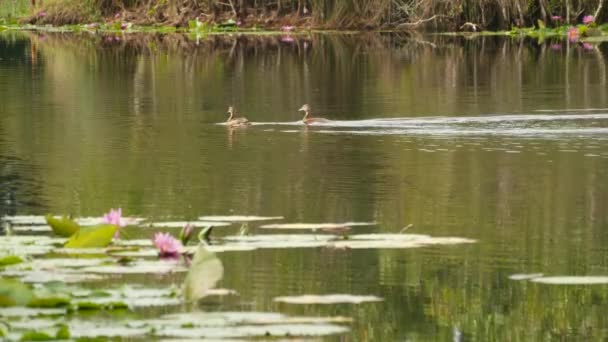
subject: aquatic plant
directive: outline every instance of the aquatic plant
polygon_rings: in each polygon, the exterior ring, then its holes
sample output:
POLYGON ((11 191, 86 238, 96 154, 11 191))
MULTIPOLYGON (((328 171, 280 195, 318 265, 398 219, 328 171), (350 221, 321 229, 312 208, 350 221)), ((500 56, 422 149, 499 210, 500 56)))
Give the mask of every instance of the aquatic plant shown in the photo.
POLYGON ((181 242, 183 246, 187 245, 192 236, 193 231, 194 227, 192 224, 188 223, 181 229, 179 237, 181 242))
POLYGON ((592 15, 588 15, 583 17, 582 21, 585 25, 589 25, 593 23, 594 23, 595 20, 593 16, 592 15))
POLYGON ((171 234, 158 232, 154 236, 153 242, 156 247, 159 251, 159 257, 173 257, 178 256, 181 252, 183 248, 182 243, 178 240, 174 238, 171 234))
POLYGON ((580 34, 578 28, 574 27, 573 27, 568 30, 568 40, 571 42, 577 42, 579 38, 580 34))

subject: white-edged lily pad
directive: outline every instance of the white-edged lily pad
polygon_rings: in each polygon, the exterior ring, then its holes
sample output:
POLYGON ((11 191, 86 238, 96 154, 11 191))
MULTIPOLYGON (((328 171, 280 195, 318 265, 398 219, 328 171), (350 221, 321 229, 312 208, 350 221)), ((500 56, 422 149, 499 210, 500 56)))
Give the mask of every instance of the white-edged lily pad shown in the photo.
POLYGON ((544 284, 563 285, 589 285, 608 284, 608 276, 552 276, 548 277, 540 277, 531 279, 532 282, 540 283, 544 284))
POLYGON ((163 228, 182 228, 188 224, 194 227, 213 227, 228 226, 232 224, 230 222, 210 221, 171 221, 169 222, 156 222, 150 223, 150 227, 163 228))
POLYGON ((427 235, 411 234, 364 234, 360 235, 351 235, 348 240, 336 241, 328 244, 328 247, 336 248, 365 249, 370 249, 374 248, 381 249, 393 249, 414 248, 435 245, 450 245, 470 243, 476 242, 476 240, 456 237, 432 237, 427 235))
POLYGON ((359 304, 366 302, 376 302, 383 301, 383 299, 379 297, 375 296, 363 296, 343 294, 329 294, 327 295, 312 295, 290 296, 276 297, 273 301, 294 304, 338 304, 342 303, 359 304))
POLYGON ((51 232, 52 230, 50 226, 46 225, 16 225, 11 227, 11 230, 15 232, 23 233, 38 232, 51 232))
POLYGON ((144 261, 140 260, 128 265, 107 265, 88 267, 81 269, 84 272, 96 274, 165 274, 183 272, 187 271, 187 269, 179 258, 175 260, 144 261))
POLYGON ((16 277, 25 283, 42 283, 55 282, 76 283, 100 280, 104 278, 100 276, 93 274, 74 271, 66 269, 61 270, 7 270, 0 273, 3 276, 16 277))
POLYGON ((263 337, 267 338, 272 337, 297 336, 301 337, 312 336, 324 336, 349 332, 347 327, 331 324, 277 324, 275 325, 246 325, 230 327, 229 329, 225 327, 183 328, 162 328, 155 331, 155 336, 167 337, 190 338, 240 338, 263 337))
POLYGON ((310 230, 333 229, 338 229, 344 227, 367 226, 377 225, 375 222, 345 222, 343 223, 296 223, 274 224, 263 225, 259 228, 270 229, 277 229, 310 230))
POLYGON ((537 278, 543 277, 544 274, 542 273, 534 273, 530 274, 514 274, 509 276, 508 278, 512 280, 529 280, 537 278))
POLYGON ((58 316, 66 314, 66 308, 39 308, 17 307, 5 307, 0 309, 0 317, 25 317, 48 316, 58 316))
POLYGON ((233 215, 231 216, 203 216, 199 217, 199 220, 204 221, 215 221, 238 222, 244 222, 259 221, 276 220, 280 220, 285 218, 282 216, 270 216, 266 217, 262 216, 245 216, 233 215))

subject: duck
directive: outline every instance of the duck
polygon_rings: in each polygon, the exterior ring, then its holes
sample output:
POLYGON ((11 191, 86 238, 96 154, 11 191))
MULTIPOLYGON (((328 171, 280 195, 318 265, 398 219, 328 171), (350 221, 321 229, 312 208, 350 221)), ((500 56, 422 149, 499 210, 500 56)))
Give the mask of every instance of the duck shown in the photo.
POLYGON ((227 119, 226 124, 231 127, 246 126, 251 125, 251 124, 247 118, 243 117, 236 117, 236 111, 233 106, 229 106, 227 112, 229 114, 229 118, 227 119))
POLYGON ((330 120, 323 118, 316 118, 310 117, 310 107, 308 104, 304 104, 298 111, 304 111, 304 117, 302 118, 302 122, 306 125, 317 123, 327 122, 330 120))

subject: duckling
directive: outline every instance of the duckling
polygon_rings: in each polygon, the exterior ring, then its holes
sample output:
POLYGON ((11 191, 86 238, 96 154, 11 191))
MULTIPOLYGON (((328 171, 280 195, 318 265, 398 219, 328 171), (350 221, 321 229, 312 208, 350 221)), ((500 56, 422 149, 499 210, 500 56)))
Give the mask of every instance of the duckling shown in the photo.
POLYGON ((228 126, 232 127, 243 126, 247 126, 251 124, 246 118, 242 117, 236 117, 236 111, 233 106, 229 106, 227 113, 229 114, 229 117, 226 122, 228 126))
POLYGON ((317 123, 327 122, 330 121, 324 118, 316 118, 310 117, 310 107, 308 104, 304 104, 298 111, 304 111, 305 113, 302 122, 306 125, 317 123))

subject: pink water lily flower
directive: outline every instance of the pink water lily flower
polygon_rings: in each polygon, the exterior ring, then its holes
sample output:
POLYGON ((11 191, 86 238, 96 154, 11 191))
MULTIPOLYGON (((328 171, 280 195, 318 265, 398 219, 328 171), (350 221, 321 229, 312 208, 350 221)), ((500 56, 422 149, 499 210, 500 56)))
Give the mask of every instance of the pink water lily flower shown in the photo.
POLYGON ((111 224, 115 225, 119 227, 123 227, 127 225, 126 221, 122 219, 122 209, 120 208, 116 209, 116 210, 112 208, 109 213, 103 215, 103 222, 106 224, 111 224))
POLYGON ((550 18, 554 21, 559 21, 563 18, 562 17, 558 15, 555 15, 550 18))
POLYGON ((293 26, 286 25, 288 26, 284 26, 280 29, 283 31, 289 32, 294 30, 296 28, 293 26))
POLYGON ((577 28, 575 27, 573 27, 568 30, 568 38, 570 42, 576 42, 579 38, 579 32, 577 28))
POLYGON ((293 43, 295 41, 293 37, 289 35, 287 35, 280 38, 281 42, 288 43, 293 43))
POLYGON ((591 15, 586 15, 588 16, 584 16, 582 20, 583 24, 588 25, 594 22, 594 17, 591 15))
POLYGON ((159 257, 174 257, 180 254, 183 248, 181 242, 168 233, 162 233, 158 232, 160 233, 155 233, 153 241, 154 244, 159 251, 159 257))

